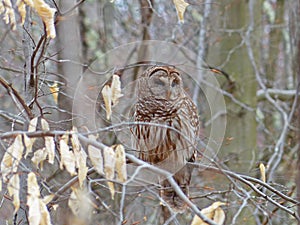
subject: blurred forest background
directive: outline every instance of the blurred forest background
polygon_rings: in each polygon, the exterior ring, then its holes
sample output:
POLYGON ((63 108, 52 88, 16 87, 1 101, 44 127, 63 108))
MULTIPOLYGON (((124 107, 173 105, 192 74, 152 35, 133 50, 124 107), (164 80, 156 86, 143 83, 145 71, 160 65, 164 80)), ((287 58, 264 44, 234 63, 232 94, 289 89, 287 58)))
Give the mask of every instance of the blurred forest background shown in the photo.
MULTIPOLYGON (((22 156, 15 171, 20 177, 20 209, 14 213, 14 196, 8 191, 9 185, 2 175, 3 169, 1 165, 2 188, 0 199, 0 224, 29 224, 27 200, 27 176, 31 171, 36 175, 41 197, 51 195, 52 199, 46 203, 52 224, 191 224, 196 211, 191 209, 184 214, 171 213, 170 219, 163 219, 158 192, 155 186, 136 189, 94 172, 90 154, 86 160, 87 175, 82 188, 78 188, 78 176, 69 174, 66 170, 60 169, 61 136, 74 125, 78 118, 73 104, 78 84, 84 80, 89 87, 78 95, 91 94, 96 101, 97 114, 102 120, 97 126, 96 132, 90 133, 83 127, 79 127, 81 148, 86 152, 89 144, 105 152, 105 147, 119 143, 115 137, 111 122, 103 117, 103 100, 100 93, 104 85, 111 83, 110 76, 114 73, 120 75, 122 87, 138 77, 145 65, 140 65, 150 48, 163 51, 163 45, 158 49, 147 40, 161 41, 169 45, 182 46, 192 56, 187 58, 200 70, 184 82, 189 93, 198 107, 202 124, 202 141, 208 139, 212 118, 200 90, 192 81, 201 81, 201 74, 208 72, 219 81, 218 91, 224 97, 226 110, 215 116, 227 121, 224 138, 216 141, 221 144, 217 157, 210 159, 214 162, 205 169, 200 161, 196 161, 192 180, 190 198, 194 205, 201 209, 218 201, 226 203, 222 208, 226 215, 225 224, 300 224, 299 217, 300 179, 299 168, 300 112, 299 97, 300 2, 277 0, 225 0, 221 1, 203 0, 185 0, 189 4, 184 14, 184 21, 180 21, 173 1, 153 0, 128 1, 88 0, 47 0, 47 4, 56 10, 54 18, 56 37, 47 37, 47 29, 33 8, 26 7, 27 15, 23 26, 16 7, 16 1, 11 1, 17 22, 15 31, 5 20, 0 20, 0 160, 19 134, 28 133, 28 138, 36 138, 32 151, 26 158, 22 156), (43 171, 31 161, 36 150, 43 148, 45 136, 53 137, 55 144, 55 159, 53 164, 44 160, 43 171), (39 119, 36 131, 27 132, 29 121, 36 117, 43 117, 49 124, 49 129, 41 128, 39 119), (148 44, 130 48, 130 53, 122 54, 123 45, 138 41, 148 44), (124 65, 128 56, 128 67, 116 70, 120 61, 124 65), (114 182, 115 196, 111 197, 111 185, 108 181, 114 182), (96 135, 91 144, 90 134, 96 135), (96 78, 88 80, 87 76, 96 78)), ((95 122, 87 113, 82 125, 95 122)), ((9 1, 2 0, 2 4, 7 5, 9 1)), ((125 156, 130 159, 130 152, 125 156)))

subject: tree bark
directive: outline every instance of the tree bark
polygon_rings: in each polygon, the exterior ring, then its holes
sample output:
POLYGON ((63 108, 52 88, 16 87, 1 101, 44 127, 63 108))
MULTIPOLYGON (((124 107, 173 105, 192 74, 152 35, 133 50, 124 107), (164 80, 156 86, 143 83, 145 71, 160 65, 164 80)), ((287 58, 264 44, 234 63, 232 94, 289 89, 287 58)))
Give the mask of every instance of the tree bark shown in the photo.
MULTIPOLYGON (((58 72, 62 75, 60 81, 64 83, 62 89, 59 94, 58 101, 58 105, 61 110, 59 118, 60 123, 56 125, 61 129, 71 129, 72 125, 72 113, 73 99, 77 84, 82 74, 82 65, 79 63, 82 62, 82 45, 80 35, 79 23, 78 16, 78 9, 76 8, 71 11, 71 12, 64 15, 62 20, 59 23, 57 27, 58 48, 59 56, 58 56, 61 61, 58 65, 58 72)), ((61 12, 63 12, 70 9, 76 5, 76 0, 68 1, 60 1, 60 8, 61 12)))

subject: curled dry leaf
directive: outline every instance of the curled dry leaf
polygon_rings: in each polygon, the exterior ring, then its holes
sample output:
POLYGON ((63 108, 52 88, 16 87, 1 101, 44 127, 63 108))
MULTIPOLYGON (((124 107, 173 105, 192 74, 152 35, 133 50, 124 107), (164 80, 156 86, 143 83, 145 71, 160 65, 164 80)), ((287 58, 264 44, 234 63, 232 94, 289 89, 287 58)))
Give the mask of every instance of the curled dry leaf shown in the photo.
POLYGON ((41 164, 41 167, 39 168, 43 169, 43 161, 46 160, 47 156, 47 153, 46 148, 42 148, 44 149, 38 149, 38 150, 34 152, 34 155, 31 160, 32 160, 32 161, 37 168, 39 167, 39 164, 41 164))
POLYGON ((88 166, 87 168, 86 163, 87 156, 84 150, 83 150, 78 138, 78 134, 77 136, 78 131, 76 127, 73 127, 73 131, 71 139, 73 150, 75 158, 75 165, 77 169, 78 167, 78 176, 80 187, 82 187, 83 183, 86 178, 88 170, 88 166))
POLYGON ((4 14, 3 18, 6 24, 10 24, 11 25, 13 30, 17 29, 16 28, 16 24, 15 15, 12 5, 12 4, 10 0, 2 0, 0 3, 0 14, 4 13, 4 14))
POLYGON ((119 99, 119 98, 123 96, 123 94, 121 94, 121 86, 120 77, 117 75, 113 75, 112 80, 111 88, 112 92, 112 104, 115 105, 118 103, 119 99))
POLYGON ((58 97, 59 89, 57 81, 53 81, 55 82, 50 86, 49 87, 51 93, 53 97, 55 103, 57 104, 58 102, 58 97))
POLYGON ((266 182, 266 171, 265 167, 263 163, 260 163, 259 167, 260 169, 261 176, 261 180, 264 182, 266 182))
POLYGON ((28 215, 29 224, 32 225, 39 225, 41 220, 41 215, 39 203, 40 194, 39 189, 36 178, 34 173, 30 172, 28 175, 27 181, 28 187, 27 204, 29 208, 28 215))
POLYGON ((44 204, 47 204, 51 202, 55 195, 53 194, 49 194, 51 195, 44 196, 42 200, 44 204))
MULTIPOLYGON (((89 157, 94 168, 98 174, 103 175, 104 175, 103 159, 102 155, 101 150, 91 145, 88 146, 88 151, 89 157)), ((96 141, 96 139, 97 137, 93 135, 89 135, 88 138, 91 140, 96 141)))
POLYGON ((13 204, 15 209, 14 212, 15 213, 19 210, 20 204, 19 192, 20 190, 20 182, 18 174, 14 174, 9 180, 7 187, 9 195, 12 197, 13 197, 13 204))
MULTIPOLYGON (((208 218, 215 222, 216 224, 221 225, 224 223, 225 219, 225 214, 221 207, 219 206, 226 205, 226 203, 218 202, 214 202, 213 204, 208 207, 201 210, 201 213, 208 218)), ((192 225, 209 225, 206 223, 200 218, 196 215, 195 215, 191 224, 192 225)))
POLYGON ((26 5, 24 1, 25 0, 17 0, 16 5, 18 9, 18 11, 21 17, 21 25, 23 25, 25 21, 26 15, 26 5))
MULTIPOLYGON (((26 135, 24 133, 24 141, 26 149, 26 152, 24 157, 26 158, 28 155, 28 154, 32 152, 32 147, 36 139, 37 138, 30 138, 26 135)), ((28 131, 28 132, 32 132, 36 131, 36 130, 38 119, 36 116, 35 118, 34 118, 29 122, 28 131)))
POLYGON ((35 174, 32 172, 28 174, 28 178, 27 181, 28 187, 27 204, 29 208, 28 215, 29 224, 32 225, 41 225, 39 224, 47 225, 51 225, 50 216, 49 212, 44 201, 41 199, 40 194, 39 188, 35 174))
MULTIPOLYGON (((114 150, 110 147, 105 147, 104 150, 104 167, 105 175, 106 179, 110 180, 114 179, 115 167, 116 161, 115 154, 114 150)), ((112 182, 108 181, 108 186, 111 193, 112 199, 114 199, 114 194, 115 192, 114 185, 112 182)))
POLYGON ((32 0, 34 6, 33 7, 41 18, 45 25, 46 29, 47 37, 54 38, 56 37, 56 33, 54 23, 54 17, 56 10, 57 9, 52 8, 42 0, 32 0))
POLYGON ((112 77, 112 81, 111 86, 107 85, 105 85, 101 92, 102 94, 106 110, 106 118, 109 119, 110 119, 112 112, 112 105, 114 106, 118 103, 119 99, 119 98, 123 96, 123 94, 121 94, 121 84, 120 79, 118 75, 113 75, 112 77))
POLYGON ((115 151, 116 160, 116 164, 117 180, 120 182, 125 182, 127 179, 126 163, 126 159, 124 147, 121 145, 117 145, 115 151))
MULTIPOLYGON (((54 163, 55 153, 55 147, 54 138, 52 137, 46 136, 45 138, 44 136, 46 152, 48 157, 48 161, 51 165, 52 164, 54 163)), ((42 130, 44 131, 48 131, 50 130, 48 122, 44 119, 42 117, 41 122, 42 130)))
POLYGON ((184 21, 184 14, 186 9, 189 4, 187 3, 183 0, 173 0, 173 2, 175 6, 179 20, 179 21, 183 23, 184 21))
POLYGON ((112 96, 112 92, 110 87, 108 86, 110 85, 105 85, 101 92, 103 97, 104 102, 106 111, 106 118, 109 120, 111 116, 112 110, 111 111, 112 96))
MULTIPOLYGON (((21 24, 23 25, 25 21, 26 15, 26 5, 30 6, 31 8, 35 9, 35 10, 41 18, 46 28, 47 37, 54 38, 56 37, 56 33, 54 23, 54 17, 56 10, 57 9, 52 8, 42 0, 17 0, 16 4, 19 14, 21 18, 21 24)), ((16 28, 16 23, 14 10, 13 8, 10 0, 3 0, 1 1, 0 2, 0 14, 4 13, 4 19, 6 23, 7 24, 11 24, 13 30, 17 29, 16 28)))
POLYGON ((11 146, 8 148, 3 157, 1 163, 1 168, 2 178, 4 182, 8 182, 9 176, 17 172, 18 167, 20 160, 21 160, 24 148, 22 141, 22 136, 20 133, 15 139, 11 146))
POLYGON ((76 175, 75 166, 75 157, 72 151, 70 151, 68 144, 68 134, 64 134, 66 135, 63 135, 60 141, 60 153, 61 159, 60 163, 60 167, 62 170, 64 166, 66 169, 70 174, 71 175, 76 175))

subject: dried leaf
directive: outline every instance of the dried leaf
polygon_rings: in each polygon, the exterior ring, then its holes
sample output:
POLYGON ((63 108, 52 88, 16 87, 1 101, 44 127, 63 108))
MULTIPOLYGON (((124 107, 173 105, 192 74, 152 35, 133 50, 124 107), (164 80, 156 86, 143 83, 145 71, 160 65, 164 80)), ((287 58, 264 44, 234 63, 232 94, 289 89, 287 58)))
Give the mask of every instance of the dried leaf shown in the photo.
POLYGON ((184 14, 186 9, 189 4, 187 3, 183 0, 173 0, 173 2, 175 6, 179 20, 179 22, 182 22, 183 24, 184 20, 184 14))
POLYGON ((51 195, 44 196, 42 200, 44 204, 46 204, 50 203, 53 199, 55 195, 53 194, 49 194, 51 195))
POLYGON ((45 203, 43 199, 41 199, 40 194, 39 188, 35 174, 32 172, 28 174, 28 181, 27 179, 28 187, 27 204, 29 208, 28 215, 29 224, 32 225, 51 225, 50 215, 45 203))
POLYGON ((112 103, 114 106, 118 103, 119 99, 119 98, 123 96, 123 94, 121 94, 121 86, 120 77, 117 75, 113 75, 112 80, 111 89, 112 99, 112 103))
POLYGON ((112 91, 110 87, 108 86, 110 85, 105 85, 101 92, 103 97, 104 102, 106 110, 106 118, 109 120, 111 116, 112 110, 111 111, 112 97, 112 91))
POLYGON ((44 149, 40 149, 34 152, 34 155, 31 160, 32 160, 32 161, 37 168, 39 167, 39 164, 41 164, 41 169, 43 169, 43 161, 45 161, 47 157, 47 152, 46 148, 42 148, 44 149))
POLYGON ((39 199, 40 197, 39 186, 38 186, 35 174, 32 172, 28 174, 27 182, 28 186, 27 204, 29 208, 28 215, 29 224, 32 225, 39 225, 41 220, 41 216, 39 199))
POLYGON ((115 148, 116 164, 117 180, 120 182, 125 182, 127 179, 126 163, 126 159, 124 147, 121 145, 117 145, 116 150, 115 148))
MULTIPOLYGON (((110 180, 114 179, 115 167, 116 161, 115 154, 114 150, 110 147, 105 147, 104 150, 104 167, 105 175, 106 179, 110 180)), ((114 194, 115 192, 114 185, 113 183, 108 181, 108 186, 111 193, 112 199, 114 199, 114 194)))
POLYGON ((61 156, 60 167, 62 170, 64 166, 66 169, 70 174, 71 175, 76 175, 75 166, 75 157, 72 151, 70 151, 68 144, 68 134, 64 134, 66 135, 63 135, 60 141, 60 154, 61 156))
POLYGON ((261 180, 264 182, 266 182, 266 171, 265 167, 263 163, 260 163, 259 165, 261 176, 261 180))
POLYGON ((18 168, 19 163, 22 157, 23 152, 24 148, 22 141, 22 136, 20 133, 15 139, 13 143, 7 150, 2 158, 1 167, 2 178, 4 182, 8 182, 8 179, 10 175, 16 173, 18 168))
POLYGON ((57 81, 53 81, 55 82, 50 86, 49 87, 51 93, 56 104, 58 103, 58 97, 59 89, 57 81))
MULTIPOLYGON (((103 158, 101 152, 101 150, 97 148, 92 145, 89 145, 88 147, 88 151, 89 157, 94 168, 98 174, 103 175, 104 175, 103 162, 103 158)), ((89 135, 89 139, 95 141, 96 141, 96 136, 93 135, 89 135)))
POLYGON ((21 17, 21 25, 24 25, 25 20, 26 16, 26 5, 24 1, 25 0, 17 0, 16 5, 18 9, 18 11, 21 17))
POLYGON ((82 187, 83 183, 86 178, 88 170, 88 166, 87 168, 86 163, 87 156, 80 143, 77 135, 78 131, 76 127, 73 127, 73 132, 71 140, 74 154, 75 158, 75 165, 77 169, 78 167, 78 176, 80 187, 82 187))
MULTIPOLYGON (((48 161, 51 165, 52 164, 54 163, 55 153, 55 147, 54 138, 49 136, 45 136, 47 137, 44 137, 45 142, 45 146, 48 157, 48 161)), ((41 122, 42 130, 45 131, 49 131, 50 129, 48 122, 44 119, 42 117, 41 122)))
POLYGON ((54 38, 56 37, 56 33, 54 23, 54 17, 56 10, 57 9, 52 8, 42 0, 32 0, 32 1, 34 4, 34 8, 37 12, 38 14, 41 18, 45 25, 46 29, 47 37, 54 38))
POLYGON ((15 213, 19 210, 20 206, 19 189, 20 191, 20 182, 18 174, 14 174, 9 180, 7 187, 8 192, 11 197, 13 197, 13 204, 15 209, 14 212, 15 213))
MULTIPOLYGON (((226 205, 226 203, 218 202, 214 202, 213 204, 208 207, 201 210, 201 213, 208 218, 215 222, 216 224, 221 225, 224 223, 225 219, 225 214, 221 207, 219 206, 226 205)), ((195 215, 191 224, 192 225, 209 225, 206 223, 200 218, 196 215, 195 215)))
POLYGON ((41 220, 40 224, 43 225, 49 225, 53 224, 51 222, 50 215, 48 209, 46 205, 43 201, 42 199, 39 199, 40 210, 41 214, 41 220))
MULTIPOLYGON (((28 154, 32 152, 32 147, 36 139, 37 138, 30 138, 26 135, 24 133, 24 141, 26 149, 26 152, 24 157, 26 158, 28 155, 28 154)), ((29 132, 35 132, 36 130, 38 119, 36 116, 35 118, 34 118, 29 122, 28 131, 29 132)))
POLYGON ((12 30, 14 30, 16 29, 16 25, 15 14, 10 0, 2 0, 2 3, 0 7, 0 13, 4 13, 4 14, 3 18, 6 24, 10 24, 12 26, 12 30))

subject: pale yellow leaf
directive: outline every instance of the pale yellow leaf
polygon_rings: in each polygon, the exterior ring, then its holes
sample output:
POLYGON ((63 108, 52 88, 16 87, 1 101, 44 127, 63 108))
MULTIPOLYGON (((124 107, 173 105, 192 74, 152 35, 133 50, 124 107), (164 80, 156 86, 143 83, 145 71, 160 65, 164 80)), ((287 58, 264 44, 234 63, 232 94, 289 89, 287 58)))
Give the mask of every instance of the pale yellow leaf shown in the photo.
POLYGON ((266 182, 266 171, 265 167, 263 163, 260 163, 259 165, 261 176, 261 180, 264 182, 266 182))
MULTIPOLYGON (((113 180, 114 178, 115 169, 115 165, 116 161, 115 154, 114 150, 110 147, 105 147, 104 150, 104 167, 105 177, 109 180, 113 180)), ((111 193, 112 199, 114 199, 115 189, 114 190, 114 185, 112 182, 108 181, 108 186, 111 193)))
POLYGON ((48 156, 48 161, 51 165, 52 164, 54 163, 55 155, 55 147, 54 138, 52 137, 45 137, 45 146, 48 156))
POLYGON ((123 94, 121 94, 121 86, 120 77, 117 75, 113 75, 112 80, 111 89, 112 99, 112 103, 114 106, 118 103, 119 99, 119 98, 123 96, 123 94))
POLYGON ((31 171, 28 175, 27 179, 28 191, 28 197, 40 197, 39 187, 37 182, 36 175, 32 172, 31 171))
POLYGON ((3 4, 1 0, 0 3, 0 14, 4 13, 5 9, 4 5, 3 4))
POLYGON ((28 154, 32 152, 32 148, 35 141, 35 138, 30 138, 25 134, 23 135, 24 139, 24 143, 26 148, 26 152, 24 158, 27 158, 28 154))
POLYGON ((2 0, 3 5, 2 3, 1 10, 3 14, 4 12, 4 14, 3 18, 6 24, 10 24, 11 25, 13 30, 17 29, 16 28, 16 25, 15 14, 10 0, 2 0))
MULTIPOLYGON (((24 141, 26 149, 26 152, 24 157, 26 158, 28 155, 28 154, 32 152, 32 147, 36 139, 37 138, 30 138, 26 135, 24 133, 24 141)), ((36 130, 38 119, 36 116, 35 118, 34 118, 29 122, 28 131, 28 132, 32 132, 36 131, 36 130)))
POLYGON ((183 23, 184 21, 184 14, 186 9, 189 4, 187 3, 183 0, 173 0, 173 2, 175 6, 179 20, 179 21, 183 23))
POLYGON ((17 135, 17 136, 12 144, 7 150, 4 155, 1 162, 1 169, 2 177, 4 182, 8 182, 8 179, 10 175, 17 172, 18 167, 20 160, 21 160, 24 148, 22 141, 22 136, 21 134, 17 135))
POLYGON ((77 133, 78 133, 78 131, 76 127, 73 127, 72 129, 72 133, 71 140, 74 153, 75 152, 80 152, 81 150, 81 145, 79 141, 77 133))
POLYGON ((53 81, 55 82, 50 86, 49 87, 51 93, 56 104, 58 103, 58 97, 59 89, 57 81, 53 81))
POLYGON ((15 209, 14 212, 15 213, 19 210, 20 204, 19 192, 20 190, 20 182, 18 174, 13 174, 9 181, 7 185, 7 189, 10 196, 13 197, 13 204, 15 209))
POLYGON ((51 225, 50 215, 48 210, 46 206, 46 202, 50 202, 53 199, 54 195, 49 195, 47 196, 43 199, 41 199, 39 188, 35 174, 32 172, 28 174, 27 183, 28 187, 27 204, 29 208, 28 215, 29 224, 32 225, 51 225))
POLYGON ((47 37, 54 38, 56 37, 56 33, 54 23, 54 17, 56 10, 57 9, 52 8, 42 0, 32 0, 32 1, 34 4, 34 8, 37 12, 38 14, 41 18, 45 25, 46 29, 47 37))
POLYGON ((42 130, 45 131, 49 131, 50 129, 49 125, 47 121, 45 119, 41 118, 41 122, 42 130))
POLYGON ((70 151, 68 144, 68 134, 64 134, 66 135, 63 135, 60 141, 60 157, 61 155, 60 167, 62 170, 65 166, 66 170, 71 174, 69 175, 76 175, 75 166, 75 157, 72 151, 70 151))
POLYGON ((77 157, 79 157, 78 174, 79 183, 80 187, 83 187, 83 183, 85 180, 87 175, 88 169, 87 165, 86 167, 86 162, 87 156, 85 152, 83 151, 81 151, 78 155, 77 157))
POLYGON ((112 97, 112 91, 109 85, 105 85, 101 92, 103 97, 104 102, 106 110, 106 118, 109 120, 111 116, 112 110, 111 111, 112 97))
POLYGON ((48 210, 46 205, 42 199, 39 199, 39 203, 41 215, 41 218, 40 225, 50 225, 52 224, 50 218, 50 214, 48 210))
MULTIPOLYGON (((219 206, 226 205, 226 203, 218 202, 214 202, 213 204, 208 207, 201 210, 201 213, 205 216, 213 221, 217 224, 219 225, 223 225, 223 224, 225 220, 225 214, 221 207, 219 206)), ((196 215, 195 215, 191 224, 192 225, 209 225, 206 223, 200 218, 196 215)))
POLYGON ((54 194, 49 194, 51 195, 44 196, 42 200, 44 204, 47 204, 52 201, 55 196, 54 194))
POLYGON ((32 172, 28 174, 27 182, 28 188, 27 203, 28 208, 29 206, 28 214, 29 225, 40 225, 41 218, 40 203, 40 195, 39 188, 35 174, 32 172))
POLYGON ((24 0, 17 0, 16 5, 18 9, 18 11, 21 17, 21 25, 23 25, 25 21, 26 15, 26 6, 24 0))
MULTIPOLYGON (((88 146, 88 151, 89 157, 94 168, 98 174, 103 175, 104 175, 103 158, 101 152, 101 150, 91 145, 88 146)), ((89 139, 95 141, 96 141, 96 136, 93 135, 89 135, 89 139)))
POLYGON ((2 190, 2 179, 0 179, 0 193, 2 190))
POLYGON ((126 163, 126 159, 124 147, 121 145, 117 145, 115 150, 116 160, 116 164, 117 180, 120 182, 125 182, 127 179, 126 163))
MULTIPOLYGON (((45 136, 47 137, 44 137, 45 142, 45 146, 47 153, 48 157, 48 161, 51 165, 52 164, 54 163, 55 153, 55 147, 54 138, 49 136, 45 136)), ((41 122, 42 130, 45 131, 49 131, 50 129, 48 122, 44 119, 42 117, 41 122)))
POLYGON ((78 134, 77 136, 78 131, 76 127, 73 127, 72 131, 73 131, 71 139, 73 150, 75 158, 75 164, 77 169, 78 167, 78 176, 80 187, 82 187, 83 183, 86 178, 88 170, 88 166, 87 168, 86 163, 87 156, 85 151, 83 150, 78 138, 78 134))
POLYGON ((41 148, 43 149, 39 149, 34 152, 34 155, 31 160, 32 160, 32 161, 37 168, 39 167, 39 164, 41 164, 41 169, 43 169, 43 161, 45 161, 47 157, 47 153, 46 148, 41 148))

